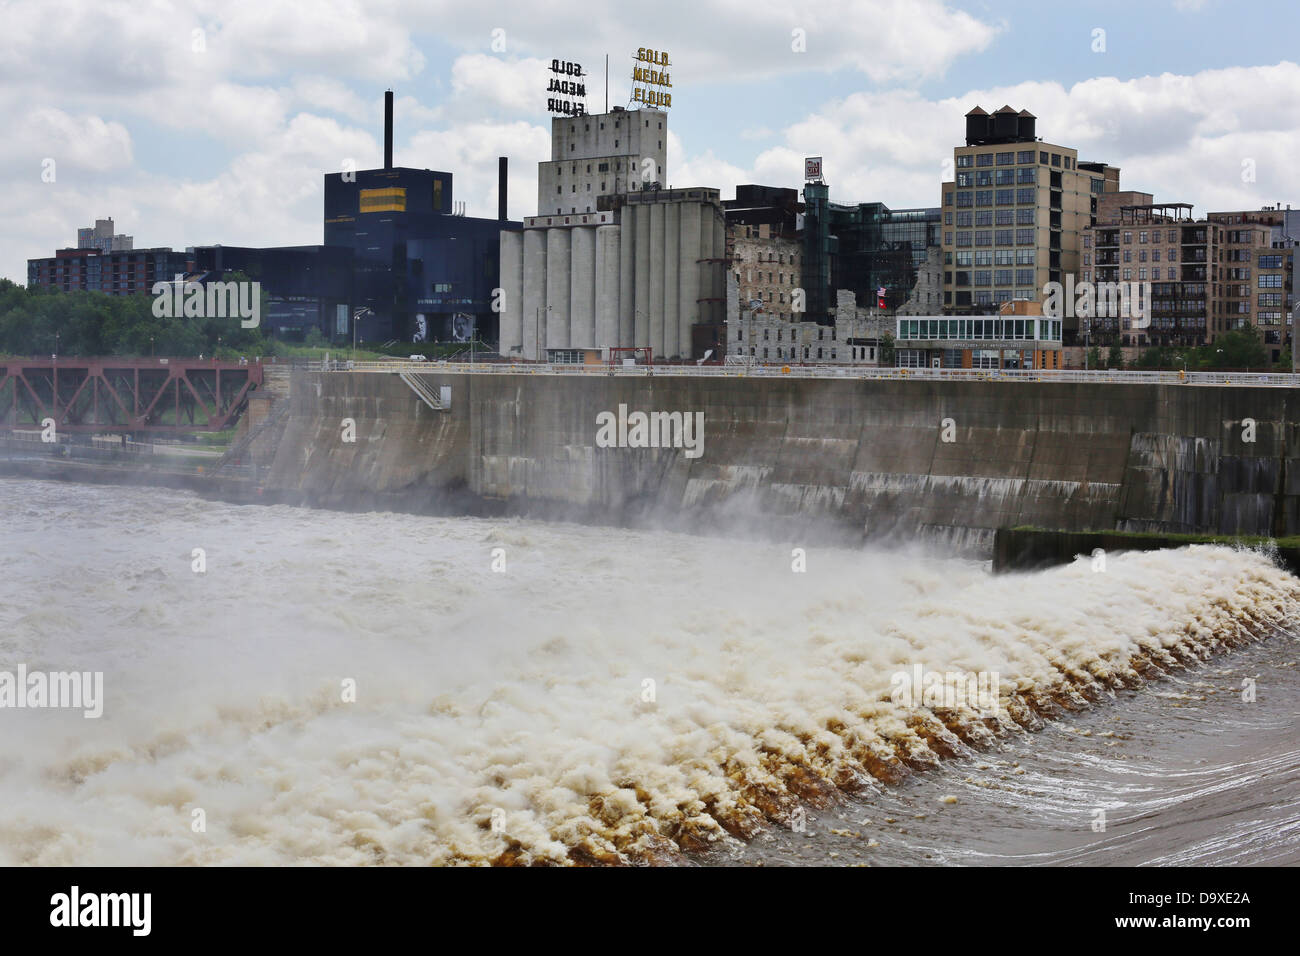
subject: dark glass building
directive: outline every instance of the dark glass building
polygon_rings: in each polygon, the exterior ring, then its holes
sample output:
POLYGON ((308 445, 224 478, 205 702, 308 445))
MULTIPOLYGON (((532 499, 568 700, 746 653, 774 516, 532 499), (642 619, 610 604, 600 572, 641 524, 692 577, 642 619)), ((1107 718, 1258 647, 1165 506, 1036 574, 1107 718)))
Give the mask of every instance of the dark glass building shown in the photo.
POLYGON ((250 280, 260 282, 268 301, 268 313, 261 318, 264 332, 280 337, 300 338, 314 327, 327 336, 346 337, 351 336, 350 309, 353 298, 354 257, 350 249, 322 246, 255 248, 217 245, 197 247, 191 250, 193 270, 219 280, 229 273, 243 273, 250 280))
POLYGON ((361 339, 390 338, 411 341, 422 324, 428 340, 460 341, 472 327, 479 338, 495 342, 499 336, 499 316, 492 308, 493 292, 499 285, 500 232, 504 229, 519 230, 523 224, 506 220, 506 160, 498 159, 498 219, 470 218, 456 212, 452 173, 392 166, 392 92, 386 94, 385 129, 385 165, 382 169, 326 174, 324 185, 324 246, 350 250, 354 257, 353 305, 371 310, 361 325, 361 339))
POLYGON ((350 250, 356 261, 355 304, 371 308, 375 322, 389 327, 388 337, 410 341, 416 330, 419 316, 424 315, 428 338, 449 341, 461 334, 453 326, 454 315, 472 316, 480 338, 497 339, 497 315, 492 310, 492 295, 499 282, 499 239, 502 228, 522 229, 522 224, 454 215, 451 173, 401 168, 326 174, 325 179, 324 237, 326 247, 350 250))
POLYGON ((887 309, 896 310, 906 302, 916 282, 918 270, 925 264, 929 247, 940 245, 940 208, 933 207, 892 210, 880 202, 845 205, 828 202, 828 187, 822 183, 809 183, 805 185, 804 258, 803 279, 807 292, 809 320, 830 323, 829 308, 835 290, 852 289, 860 307, 875 307, 878 288, 885 287, 887 309))

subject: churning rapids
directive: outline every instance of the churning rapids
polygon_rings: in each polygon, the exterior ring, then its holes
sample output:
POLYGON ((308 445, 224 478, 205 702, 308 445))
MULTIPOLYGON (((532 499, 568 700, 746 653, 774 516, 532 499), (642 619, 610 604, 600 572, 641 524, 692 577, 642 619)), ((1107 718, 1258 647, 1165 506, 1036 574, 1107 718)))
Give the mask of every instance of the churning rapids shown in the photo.
POLYGON ((805 546, 516 521, 349 514, 222 504, 175 492, 0 480, 0 671, 102 671, 103 717, 68 709, 0 709, 0 864, 333 864, 769 862, 1300 862, 1300 680, 1295 640, 1300 584, 1260 554, 1215 547, 1112 556, 1101 573, 1087 560, 1043 573, 991 577, 985 565, 897 552, 807 547, 805 573, 793 572, 791 549, 805 546), (891 701, 891 675, 923 670, 999 674, 996 714, 951 702, 891 701))

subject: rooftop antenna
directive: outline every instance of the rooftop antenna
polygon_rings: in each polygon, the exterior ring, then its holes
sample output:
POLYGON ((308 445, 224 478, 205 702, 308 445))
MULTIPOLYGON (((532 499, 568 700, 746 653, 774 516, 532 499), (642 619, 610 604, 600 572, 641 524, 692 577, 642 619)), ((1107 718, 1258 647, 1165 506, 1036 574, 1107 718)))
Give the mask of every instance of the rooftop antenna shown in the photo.
POLYGON ((609 61, 609 56, 607 52, 605 59, 605 112, 609 113, 608 94, 609 61))

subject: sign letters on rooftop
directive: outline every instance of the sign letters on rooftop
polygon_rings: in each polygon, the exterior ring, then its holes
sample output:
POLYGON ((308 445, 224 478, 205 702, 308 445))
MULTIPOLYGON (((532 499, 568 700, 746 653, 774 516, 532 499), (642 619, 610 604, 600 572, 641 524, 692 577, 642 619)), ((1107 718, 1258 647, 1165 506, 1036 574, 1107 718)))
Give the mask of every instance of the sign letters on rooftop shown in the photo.
POLYGON ((632 77, 634 86, 632 98, 632 102, 662 109, 670 108, 672 104, 671 79, 668 69, 670 62, 667 52, 643 47, 638 49, 632 77))

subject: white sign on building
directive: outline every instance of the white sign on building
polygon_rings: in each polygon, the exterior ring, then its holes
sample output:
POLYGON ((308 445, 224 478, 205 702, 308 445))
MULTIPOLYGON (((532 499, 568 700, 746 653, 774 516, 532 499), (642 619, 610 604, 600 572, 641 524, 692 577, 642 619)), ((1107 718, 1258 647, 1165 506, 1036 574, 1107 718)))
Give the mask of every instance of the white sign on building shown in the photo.
POLYGON ((809 182, 820 181, 822 177, 822 157, 809 157, 805 159, 805 181, 809 182))

